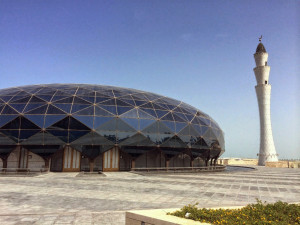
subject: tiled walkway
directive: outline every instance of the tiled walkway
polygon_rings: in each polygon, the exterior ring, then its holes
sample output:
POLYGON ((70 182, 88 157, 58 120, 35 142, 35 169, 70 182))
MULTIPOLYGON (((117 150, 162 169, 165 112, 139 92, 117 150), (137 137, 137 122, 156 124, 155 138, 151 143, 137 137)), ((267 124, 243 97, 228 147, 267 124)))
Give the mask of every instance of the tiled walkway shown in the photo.
POLYGON ((0 176, 0 224, 100 224, 125 225, 124 211, 137 209, 174 208, 198 202, 200 207, 235 206, 240 206, 256 202, 256 198, 269 202, 274 202, 279 200, 289 202, 300 202, 300 169, 269 168, 257 167, 257 170, 234 172, 187 174, 148 175, 144 176, 126 172, 108 173, 104 176, 99 175, 81 176, 76 173, 51 173, 33 177, 14 177, 0 176))

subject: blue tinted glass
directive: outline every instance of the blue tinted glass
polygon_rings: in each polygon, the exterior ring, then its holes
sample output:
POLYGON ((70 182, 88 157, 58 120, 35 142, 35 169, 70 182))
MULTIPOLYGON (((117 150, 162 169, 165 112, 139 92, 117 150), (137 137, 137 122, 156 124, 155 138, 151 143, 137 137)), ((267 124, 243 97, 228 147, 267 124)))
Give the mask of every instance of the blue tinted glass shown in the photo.
POLYGON ((74 97, 73 104, 91 104, 91 103, 79 97, 74 97))
POLYGON ((81 116, 73 115, 73 117, 90 128, 90 129, 94 129, 93 128, 94 117, 92 116, 81 116))
POLYGON ((96 107, 92 106, 90 106, 86 108, 76 112, 76 113, 73 114, 78 115, 94 115, 94 109, 95 107, 99 109, 99 108, 95 106, 96 107))
POLYGON ((30 111, 26 112, 26 114, 45 114, 46 110, 48 109, 48 105, 44 105, 44 106, 39 107, 30 111))
POLYGON ((46 115, 45 119, 45 123, 44 127, 46 128, 59 121, 66 117, 66 115, 46 115))
POLYGON ((187 123, 183 123, 177 122, 175 123, 176 131, 175 129, 176 133, 177 133, 181 131, 186 125, 187 127, 187 123))
POLYGON ((0 114, 4 115, 15 114, 19 114, 17 111, 10 107, 11 106, 6 105, 2 111, 2 113, 0 114))
POLYGON ((37 108, 41 107, 42 106, 46 104, 39 103, 37 104, 28 104, 25 109, 24 111, 25 113, 37 108))
POLYGON ((138 121, 140 122, 140 126, 139 130, 142 130, 149 126, 149 125, 154 123, 155 121, 156 120, 141 119, 138 121))
POLYGON ((139 127, 138 119, 127 118, 123 118, 118 120, 118 131, 136 131, 140 128, 139 127), (126 122, 127 126, 123 126, 125 125, 123 124, 122 124, 120 120, 122 120, 126 122), (128 126, 129 124, 130 126, 129 128, 128 126))
POLYGON ((44 124, 45 115, 25 115, 25 117, 37 125, 41 128, 43 128, 44 124))
POLYGON ((10 106, 17 110, 17 111, 21 113, 25 107, 27 105, 25 104, 12 104, 14 103, 10 104, 10 106))
POLYGON ((162 123, 168 127, 172 132, 175 132, 175 122, 167 121, 161 121, 161 123, 162 123))
POLYGON ((155 118, 151 115, 139 109, 138 112, 139 118, 144 119, 153 119, 155 118))
POLYGON ((157 116, 154 110, 152 109, 150 109, 140 108, 139 111, 143 111, 147 113, 155 118, 157 118, 157 116))
POLYGON ((169 113, 169 111, 155 110, 158 117, 158 118, 162 118, 164 116, 168 113, 169 113))
POLYGON ((91 105, 83 105, 77 104, 73 104, 72 109, 72 113, 74 113, 78 111, 82 110, 90 106, 91 105))
POLYGON ((126 112, 132 109, 132 107, 121 107, 119 106, 117 107, 118 115, 121 115, 126 112))
POLYGON ((137 109, 133 109, 127 112, 122 114, 121 117, 124 118, 122 117, 131 118, 137 118, 138 117, 137 113, 137 109))
POLYGON ((47 114, 66 114, 66 113, 56 107, 55 107, 51 105, 49 105, 47 112, 47 114))
POLYGON ((116 115, 117 114, 116 107, 117 106, 111 106, 101 105, 100 109, 101 108, 102 108, 106 110, 111 113, 116 115))
POLYGON ((55 106, 67 113, 70 113, 71 108, 72 104, 52 104, 55 106))
MULTIPOLYGON (((161 120, 172 121, 174 121, 173 117, 171 113, 168 114, 161 118, 161 120)), ((178 121, 180 122, 184 122, 183 119, 182 121, 178 121)))
POLYGON ((1 127, 11 121, 17 117, 17 115, 0 115, 0 127, 1 127))
POLYGON ((115 118, 113 117, 95 117, 94 120, 94 129, 96 129, 107 122, 111 120, 115 120, 115 118))

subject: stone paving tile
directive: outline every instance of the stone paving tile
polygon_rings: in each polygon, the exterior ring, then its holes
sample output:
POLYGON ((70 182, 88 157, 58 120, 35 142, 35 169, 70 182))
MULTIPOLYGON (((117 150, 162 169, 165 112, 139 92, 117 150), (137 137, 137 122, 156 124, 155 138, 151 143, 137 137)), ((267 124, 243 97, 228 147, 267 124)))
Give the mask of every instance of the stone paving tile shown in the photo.
POLYGON ((108 173, 97 176, 86 176, 76 173, 50 173, 32 177, 10 177, 0 176, 0 224, 52 224, 76 224, 125 225, 125 211, 137 209, 171 208, 198 203, 199 207, 237 206, 255 203, 257 199, 269 202, 281 201, 294 202, 300 202, 300 169, 271 168, 257 167, 257 170, 216 173, 170 174, 151 174, 141 175, 127 172, 117 173, 108 173))

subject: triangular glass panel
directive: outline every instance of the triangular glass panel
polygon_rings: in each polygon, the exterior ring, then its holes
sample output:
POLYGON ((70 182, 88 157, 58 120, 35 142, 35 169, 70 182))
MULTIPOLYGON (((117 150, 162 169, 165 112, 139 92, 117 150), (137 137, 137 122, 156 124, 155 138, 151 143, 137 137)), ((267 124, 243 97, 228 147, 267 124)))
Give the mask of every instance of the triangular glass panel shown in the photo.
POLYGON ((60 139, 61 140, 65 143, 68 143, 68 131, 66 130, 47 130, 47 132, 51 134, 55 137, 60 139))
POLYGON ((177 108, 173 109, 173 112, 183 113, 182 112, 180 107, 175 107, 177 108))
POLYGON ((117 132, 117 142, 120 143, 125 141, 131 137, 135 134, 137 133, 135 132, 117 132))
MULTIPOLYGON (((3 145, 13 145, 17 143, 5 135, 0 132, 0 142, 2 146, 0 146, 0 149, 1 153, 5 153, 5 151, 3 145)), ((14 146, 13 149, 15 148, 14 146)))
POLYGON ((193 120, 194 116, 195 115, 190 114, 186 114, 185 112, 185 115, 189 122, 193 120))
POLYGON ((118 115, 121 115, 126 112, 132 109, 134 107, 123 107, 119 106, 117 107, 118 115))
POLYGON ((64 114, 65 116, 66 113, 56 107, 52 106, 54 105, 49 105, 47 112, 47 114, 64 114))
POLYGON ((181 135, 190 135, 190 126, 187 126, 181 130, 178 134, 178 136, 181 135))
POLYGON ((158 133, 159 128, 158 126, 158 122, 154 122, 154 123, 148 126, 144 129, 141 131, 144 133, 158 133))
POLYGON ((202 125, 210 126, 210 120, 205 118, 199 117, 197 118, 205 124, 202 125))
POLYGON ((114 115, 105 110, 99 107, 95 106, 95 116, 112 116, 114 115))
POLYGON ((46 115, 45 122, 45 123, 44 127, 47 128, 53 124, 61 120, 67 116, 65 115, 46 115))
POLYGON ((73 115, 73 117, 90 128, 91 129, 93 129, 94 117, 92 116, 81 116, 73 115))
POLYGON ((42 95, 49 95, 53 96, 55 94, 56 90, 50 89, 52 88, 45 87, 43 88, 36 93, 37 96, 42 95))
POLYGON ((101 108, 102 108, 115 115, 117 114, 116 106, 111 106, 101 105, 100 109, 101 108))
POLYGON ((185 117, 181 117, 181 116, 185 116, 183 114, 180 116, 179 115, 181 114, 177 113, 173 113, 173 116, 176 122, 187 122, 187 120, 185 117))
MULTIPOLYGON (((101 130, 112 131, 116 131, 117 127, 117 119, 115 118, 113 119, 112 119, 105 123, 100 126, 98 126, 97 131, 101 130)), ((104 119, 108 119, 110 117, 101 117, 104 119)), ((95 118, 95 124, 96 122, 96 116, 95 118)), ((96 127, 96 124, 93 126, 96 127)), ((100 118, 99 116, 98 118, 100 118)))
POLYGON ((52 104, 55 106, 67 113, 70 113, 71 108, 72 104, 52 104))
POLYGON ((118 133, 119 131, 124 132, 128 131, 135 132, 139 129, 139 124, 137 119, 127 118, 121 118, 123 119, 118 119, 117 123, 117 127, 118 133), (123 122, 124 120, 125 122, 125 123, 123 122), (128 124, 130 125, 127 125, 128 124))
POLYGON ((139 130, 143 130, 151 124, 152 124, 156 121, 155 120, 145 119, 139 119, 140 126, 139 130))
POLYGON ((18 112, 8 105, 6 105, 2 111, 2 113, 0 114, 4 115, 19 114, 18 112))
POLYGON ((24 117, 20 117, 20 129, 40 129, 40 127, 39 127, 35 124, 26 118, 24 117))
POLYGON ((96 104, 97 102, 97 104, 108 100, 112 98, 104 97, 96 97, 95 102, 96 104))
MULTIPOLYGON (((172 137, 166 141, 161 145, 162 147, 177 148, 185 148, 187 147, 186 143, 183 142, 179 137, 175 135, 175 136, 172 137)), ((162 151, 169 154, 172 153, 170 154, 174 155, 178 153, 173 150, 172 152, 164 150, 163 148, 162 151)))
MULTIPOLYGON (((62 100, 63 102, 61 103, 72 103, 72 101, 71 102, 65 102, 66 100, 63 99, 68 99, 68 101, 70 101, 70 98, 70 97, 63 95, 56 95, 50 100, 53 102, 59 101, 62 100)), ((71 98, 73 101, 73 97, 71 97, 71 98)))
POLYGON ((130 99, 122 98, 120 98, 118 99, 128 104, 128 106, 135 106, 135 104, 134 100, 132 100, 131 96, 130 99))
POLYGON ((179 133, 182 129, 188 125, 187 123, 176 122, 175 124, 176 126, 176 133, 179 133))
MULTIPOLYGON (((168 113, 168 114, 161 118, 161 120, 172 121, 174 121, 174 119, 171 113, 168 113)), ((183 121, 178 121, 181 122, 185 122, 183 121)))
POLYGON ((17 110, 18 112, 22 113, 22 112, 24 109, 26 105, 27 104, 12 104, 14 103, 10 104, 10 106, 17 110))
POLYGON ((152 104, 154 108, 154 109, 159 110, 170 110, 168 108, 164 107, 163 107, 159 104, 152 103, 152 104))
POLYGON ((30 98, 32 96, 28 94, 24 96, 23 95, 19 96, 21 95, 17 95, 13 97, 9 100, 10 103, 14 103, 12 102, 22 99, 26 99, 26 103, 30 98))
MULTIPOLYGON (((122 145, 125 146, 155 146, 155 143, 151 141, 148 137, 146 137, 140 133, 137 133, 133 135, 120 143, 121 147, 122 145)), ((156 139, 155 140, 156 142, 156 139)))
POLYGON ((136 110, 135 108, 127 112, 122 114, 120 117, 121 117, 124 118, 122 117, 131 118, 138 118, 137 112, 137 108, 136 110))
POLYGON ((88 89, 83 88, 79 88, 76 93, 76 95, 85 96, 94 96, 95 94, 95 92, 92 92, 88 89))
POLYGON ((83 99, 78 97, 74 97, 73 105, 74 104, 85 104, 90 105, 94 103, 91 103, 83 99))
POLYGON ((48 105, 43 105, 45 106, 42 106, 38 108, 32 110, 28 112, 25 113, 27 114, 45 114, 46 111, 48 107, 48 105))
POLYGON ((4 135, 8 137, 12 140, 17 143, 20 141, 18 140, 19 134, 19 130, 1 130, 1 131, 4 135))
POLYGON ((8 123, 5 123, 7 124, 3 126, 2 129, 14 129, 12 130, 20 129, 20 117, 17 117, 17 118, 8 123))
POLYGON ((73 104, 72 109, 72 113, 75 113, 76 112, 84 109, 91 106, 92 105, 85 105, 77 104, 73 104))
POLYGON ((197 125, 192 124, 194 125, 191 126, 197 131, 199 137, 200 136, 202 135, 202 131, 201 126, 197 125))
POLYGON ((116 98, 116 102, 117 106, 124 106, 135 107, 132 105, 127 103, 127 102, 117 99, 116 98))
POLYGON ((116 136, 116 132, 117 134, 116 130, 105 130, 97 129, 96 132, 97 133, 104 137, 108 140, 114 143, 115 144, 117 143, 116 136))
POLYGON ((106 105, 108 105, 112 106, 116 105, 115 100, 114 98, 107 100, 103 102, 98 103, 99 106, 106 105))
POLYGON ((152 109, 139 108, 139 111, 141 111, 141 110, 147 113, 152 116, 154 117, 152 118, 157 118, 157 116, 154 110, 152 109))
POLYGON ((135 100, 135 102, 136 106, 140 106, 145 104, 149 102, 147 101, 135 100))
POLYGON ((186 145, 191 146, 191 141, 193 140, 191 136, 189 135, 178 135, 178 136, 186 145))
MULTIPOLYGON (((196 136, 196 137, 201 135, 201 132, 199 132, 195 129, 193 128, 195 127, 190 125, 190 135, 192 136, 196 136)), ((200 128, 199 125, 198 127, 200 128)))
POLYGON ((105 123, 114 119, 115 121, 115 117, 95 117, 94 120, 94 129, 98 129, 101 125, 105 124, 105 123))
POLYGON ((140 105, 140 108, 142 108, 145 109, 143 108, 149 109, 153 109, 153 107, 152 103, 149 102, 143 105, 140 105))
POLYGON ((24 115, 24 116, 35 124, 39 126, 41 128, 43 128, 44 124, 45 115, 24 115))
POLYGON ((0 115, 0 127, 1 127, 13 120, 18 116, 16 115, 0 115))
POLYGON ((202 131, 201 135, 203 136, 207 131, 209 128, 210 127, 205 126, 201 126, 201 131, 202 131))
POLYGON ((167 104, 168 108, 171 110, 175 109, 176 107, 176 105, 167 104))
POLYGON ((153 116, 148 114, 149 113, 146 113, 143 111, 139 109, 138 112, 139 118, 144 119, 154 119, 154 117, 153 116))
POLYGON ((42 99, 35 96, 32 96, 32 97, 29 102, 30 103, 48 103, 46 101, 42 99))
MULTIPOLYGON (((63 119, 53 124, 49 127, 48 128, 48 129, 63 130, 68 130, 69 128, 69 123, 70 117, 68 117, 70 116, 66 117, 63 119)), ((46 116, 46 120, 47 122, 47 118, 46 116)))
POLYGON ((159 134, 157 137, 157 141, 156 143, 160 145, 164 144, 166 142, 172 137, 175 135, 173 134, 169 133, 171 134, 159 134))
POLYGON ((169 111, 155 110, 158 118, 162 118, 164 116, 168 113, 169 113, 169 111))
POLYGON ((94 104, 95 98, 96 97, 88 96, 81 96, 79 97, 85 100, 91 104, 94 104))
POLYGON ((162 123, 168 127, 171 131, 175 133, 175 122, 167 121, 161 121, 160 124, 162 123))
POLYGON ((91 131, 81 131, 75 130, 77 131, 73 130, 70 130, 69 133, 69 143, 71 143, 76 140, 85 135, 89 133, 91 131))
POLYGON ((159 121, 159 128, 158 133, 162 134, 166 134, 175 133, 161 121, 160 123, 159 121))
MULTIPOLYGON (((74 97, 72 96, 73 97, 62 98, 64 99, 56 100, 52 99, 52 103, 53 102, 57 103, 55 104, 60 103, 73 103, 73 101, 74 97)), ((55 95, 54 98, 56 97, 55 95)))
POLYGON ((5 102, 9 102, 9 100, 14 96, 0 96, 1 99, 5 102))
POLYGON ((40 107, 44 105, 46 105, 41 103, 35 104, 29 104, 31 103, 27 104, 26 108, 24 109, 24 113, 26 113, 32 110, 40 107))
MULTIPOLYGON (((74 115, 88 115, 93 116, 94 114, 94 108, 96 108, 92 105, 93 106, 90 106, 74 113, 74 115)), ((73 106, 74 108, 74 105, 73 106)))
MULTIPOLYGON (((72 117, 70 117, 69 129, 76 130, 89 130, 91 129, 84 124, 72 117)), ((92 116, 91 118, 93 118, 92 116)))
POLYGON ((23 142, 23 141, 28 139, 30 137, 38 133, 39 132, 41 131, 39 130, 20 130, 19 138, 19 142, 23 142))
MULTIPOLYGON (((31 96, 28 96, 17 100, 13 100, 13 99, 9 102, 13 103, 25 103, 26 101, 26 103, 30 100, 31 96)), ((2 98, 4 101, 3 97, 2 95, 2 98)))

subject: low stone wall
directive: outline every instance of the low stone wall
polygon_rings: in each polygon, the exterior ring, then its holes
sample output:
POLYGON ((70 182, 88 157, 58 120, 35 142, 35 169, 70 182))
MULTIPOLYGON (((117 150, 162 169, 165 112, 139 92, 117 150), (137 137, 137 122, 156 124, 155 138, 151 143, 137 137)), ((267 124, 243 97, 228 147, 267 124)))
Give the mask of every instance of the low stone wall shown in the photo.
POLYGON ((266 167, 270 167, 283 168, 300 168, 300 161, 289 161, 285 160, 287 161, 270 162, 266 162, 266 167))

